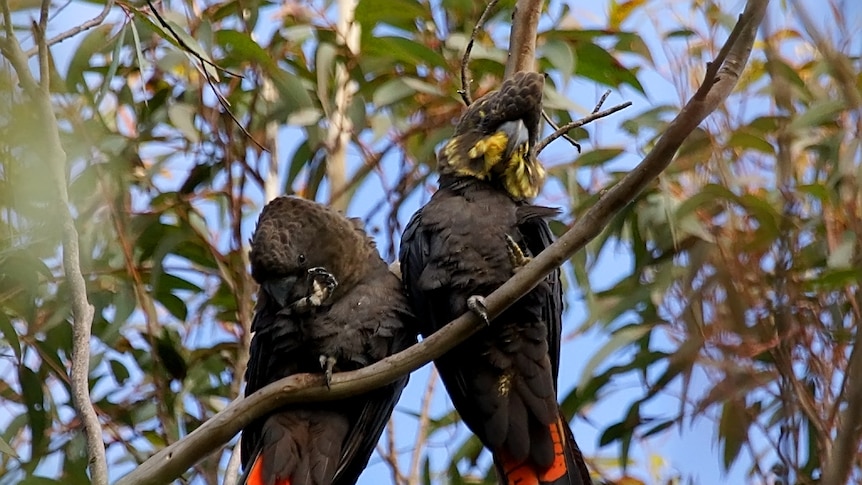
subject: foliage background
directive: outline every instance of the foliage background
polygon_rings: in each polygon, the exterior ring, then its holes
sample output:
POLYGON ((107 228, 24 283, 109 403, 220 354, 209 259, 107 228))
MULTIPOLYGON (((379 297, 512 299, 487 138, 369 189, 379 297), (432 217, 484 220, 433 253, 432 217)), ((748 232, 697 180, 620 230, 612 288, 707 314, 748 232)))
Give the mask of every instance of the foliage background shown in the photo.
MULTIPOLYGON (((52 4, 48 39, 109 6, 107 19, 50 51, 51 98, 67 160, 65 174, 81 246, 81 263, 95 313, 90 376, 93 401, 103 426, 112 481, 158 449, 183 437, 240 392, 255 288, 247 273, 247 241, 264 201, 289 192, 335 205, 365 220, 385 258, 393 259, 401 227, 434 190, 434 149, 450 134, 463 106, 458 96, 461 55, 484 4, 454 0, 359 0, 350 18, 350 2, 188 2, 156 4, 168 27, 161 25, 145 3, 52 4), (238 124, 227 115, 215 92, 223 96, 238 124)), ((862 24, 859 6, 836 0, 828 4, 774 2, 744 79, 731 99, 692 135, 669 170, 566 267, 567 309, 561 400, 596 474, 609 480, 631 475, 647 482, 724 483, 720 470, 751 483, 814 483, 846 418, 840 411, 854 408, 846 368, 857 341, 859 264, 860 73, 858 32, 862 24)), ((550 75, 545 108, 559 125, 590 112, 605 89, 612 89, 608 104, 631 99, 635 107, 570 133, 583 144, 583 154, 559 140, 541 155, 552 176, 539 202, 565 209, 554 229, 561 233, 595 196, 639 160, 697 84, 742 6, 738 2, 652 0, 581 5, 551 0, 540 22, 539 67, 550 75)), ((70 405, 71 300, 60 254, 62 221, 42 151, 45 130, 10 63, 0 63, 0 431, 0 483, 86 483, 86 451, 79 418, 70 405)), ((364 483, 489 482, 489 459, 459 423, 428 366, 415 374, 364 483)), ((502 0, 477 39, 470 65, 474 98, 498 86, 502 72, 513 0, 502 0)), ((38 3, 0 0, 24 49, 32 48, 38 3)), ((220 483, 231 450, 203 459, 184 479, 196 483, 220 483)), ((853 479, 862 479, 862 464, 855 458, 853 479)))

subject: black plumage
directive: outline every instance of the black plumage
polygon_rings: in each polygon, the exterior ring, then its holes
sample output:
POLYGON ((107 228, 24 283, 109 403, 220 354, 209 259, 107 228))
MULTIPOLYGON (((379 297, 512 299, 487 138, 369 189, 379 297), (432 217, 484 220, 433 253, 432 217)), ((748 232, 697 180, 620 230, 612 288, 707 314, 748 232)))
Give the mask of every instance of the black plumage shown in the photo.
MULTIPOLYGON (((468 303, 475 296, 487 296, 513 275, 522 264, 551 244, 553 237, 546 220, 558 211, 530 204, 529 199, 537 194, 545 175, 534 154, 540 113, 543 77, 535 73, 519 73, 500 88, 468 107, 453 137, 439 153, 440 187, 427 204, 415 214, 402 235, 400 257, 403 280, 413 311, 419 318, 420 333, 427 336, 471 308, 468 303)), ((447 390, 462 419, 492 453, 502 484, 588 484, 590 477, 568 425, 561 416, 556 395, 556 382, 559 370, 562 300, 560 273, 558 269, 486 327, 435 362, 447 390)))
MULTIPOLYGON (((358 369, 404 349, 416 341, 415 327, 397 277, 392 274, 359 223, 317 203, 292 197, 282 197, 272 201, 263 210, 253 237, 250 257, 253 277, 261 286, 252 327, 254 332, 246 378, 246 396, 276 380, 297 373, 338 372, 358 369)), ((246 483, 254 485, 305 485, 354 484, 365 466, 407 381, 406 375, 394 383, 358 396, 330 402, 292 404, 258 420, 242 431, 242 454, 246 483)))

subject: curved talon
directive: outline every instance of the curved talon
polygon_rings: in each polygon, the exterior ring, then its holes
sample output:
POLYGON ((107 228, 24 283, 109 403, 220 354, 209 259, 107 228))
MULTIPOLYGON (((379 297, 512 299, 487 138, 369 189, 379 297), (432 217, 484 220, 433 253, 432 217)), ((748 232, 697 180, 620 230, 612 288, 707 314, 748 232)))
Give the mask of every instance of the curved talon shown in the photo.
POLYGON ((321 369, 324 371, 325 383, 328 389, 330 388, 333 371, 333 368, 336 362, 336 358, 331 356, 321 355, 319 358, 321 369))
POLYGON ((507 250, 514 272, 517 273, 521 268, 529 263, 533 258, 526 256, 521 248, 510 235, 506 234, 505 237, 507 250))
POLYGON ((483 320, 486 326, 490 325, 490 321, 488 315, 487 308, 484 297, 475 295, 468 298, 467 305, 469 309, 483 320))
POLYGON ((337 279, 327 270, 323 267, 314 267, 307 270, 308 277, 311 278, 311 293, 295 302, 291 306, 291 310, 297 312, 302 313, 307 312, 314 308, 320 307, 331 297, 338 285, 337 279))

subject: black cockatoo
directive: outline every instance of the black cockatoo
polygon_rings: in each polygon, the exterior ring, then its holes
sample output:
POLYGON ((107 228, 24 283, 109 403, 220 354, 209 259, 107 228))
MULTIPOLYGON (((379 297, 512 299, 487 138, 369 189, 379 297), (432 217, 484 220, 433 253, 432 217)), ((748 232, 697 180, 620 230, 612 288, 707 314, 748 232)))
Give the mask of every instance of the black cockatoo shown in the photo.
MULTIPOLYGON (((252 240, 250 258, 253 278, 261 284, 252 329, 254 333, 247 372, 247 396, 273 381, 297 373, 324 372, 328 383, 332 373, 359 369, 406 348, 416 341, 416 328, 397 277, 391 273, 359 223, 317 203, 293 197, 281 197, 270 202, 263 210, 252 240)), ((257 420, 242 431, 242 460, 245 468, 244 483, 252 485, 353 485, 364 468, 407 381, 406 375, 394 383, 361 395, 331 402, 291 404, 257 420)))
MULTIPOLYGON (((500 90, 480 98, 465 111, 452 137, 438 153, 439 188, 428 203, 413 216, 401 239, 400 260, 403 282, 422 334, 427 336, 470 309, 484 315, 483 296, 491 293, 514 274, 518 269, 552 242, 552 234, 545 219, 556 215, 556 210, 530 204, 543 184, 545 172, 536 159, 535 147, 539 131, 544 80, 542 74, 521 72, 504 82, 500 90)), ((590 484, 589 472, 557 403, 556 384, 559 368, 562 302, 560 274, 557 270, 478 333, 434 362, 462 420, 492 453, 500 482, 507 485, 590 484)))

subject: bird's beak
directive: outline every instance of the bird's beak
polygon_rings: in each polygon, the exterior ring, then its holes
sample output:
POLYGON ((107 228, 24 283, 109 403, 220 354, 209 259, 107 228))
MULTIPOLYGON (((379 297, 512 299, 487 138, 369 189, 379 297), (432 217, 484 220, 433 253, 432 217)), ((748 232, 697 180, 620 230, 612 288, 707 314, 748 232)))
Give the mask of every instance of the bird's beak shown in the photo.
POLYGON ((271 296, 281 307, 286 307, 290 302, 288 299, 290 294, 298 279, 298 276, 288 276, 280 278, 265 281, 261 285, 265 292, 271 296))
POLYGON ((504 132, 507 137, 506 149, 504 153, 503 160, 508 160, 522 144, 529 141, 529 133, 523 121, 519 120, 503 123, 498 130, 504 132))

